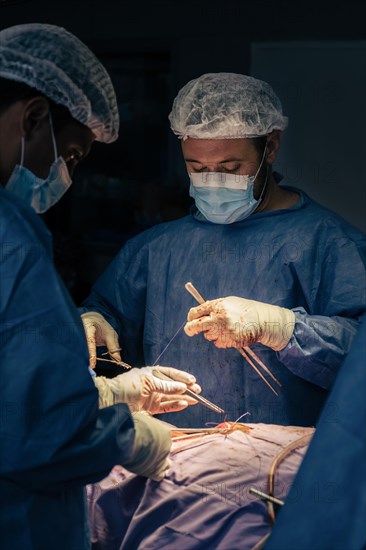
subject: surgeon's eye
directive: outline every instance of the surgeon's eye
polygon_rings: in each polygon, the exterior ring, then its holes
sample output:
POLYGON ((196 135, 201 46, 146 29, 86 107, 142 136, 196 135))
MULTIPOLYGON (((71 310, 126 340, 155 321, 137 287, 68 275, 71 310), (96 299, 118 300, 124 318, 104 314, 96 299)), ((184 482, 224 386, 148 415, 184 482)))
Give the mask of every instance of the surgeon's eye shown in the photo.
POLYGON ((237 165, 226 165, 222 166, 222 171, 226 173, 236 173, 238 172, 240 168, 240 164, 235 164, 237 165))
POLYGON ((80 150, 74 149, 70 151, 66 160, 66 162, 70 162, 77 163, 81 161, 83 157, 83 153, 80 150))
POLYGON ((65 162, 67 166, 70 176, 72 176, 74 172, 74 171, 78 164, 84 157, 84 155, 82 151, 78 149, 71 149, 67 154, 65 158, 65 162))
POLYGON ((193 162, 195 163, 188 163, 189 172, 192 173, 198 173, 205 172, 207 171, 207 167, 201 163, 197 162, 193 162))

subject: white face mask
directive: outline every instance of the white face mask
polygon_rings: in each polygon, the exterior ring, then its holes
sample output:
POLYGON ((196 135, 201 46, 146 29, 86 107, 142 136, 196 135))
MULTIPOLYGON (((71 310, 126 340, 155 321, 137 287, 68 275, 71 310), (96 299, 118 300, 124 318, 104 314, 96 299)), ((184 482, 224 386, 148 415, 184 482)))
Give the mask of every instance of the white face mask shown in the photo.
POLYGON ((23 166, 24 158, 24 137, 22 137, 21 148, 21 160, 20 165, 16 165, 6 185, 6 189, 20 197, 38 213, 42 213, 46 211, 59 200, 70 186, 72 182, 67 166, 62 156, 57 157, 57 150, 52 121, 51 113, 49 113, 49 119, 55 159, 50 168, 49 174, 46 179, 39 178, 32 172, 23 166))
POLYGON ((266 151, 265 147, 261 161, 255 176, 231 174, 218 172, 190 173, 190 195, 195 201, 196 206, 206 219, 214 223, 221 224, 228 224, 243 220, 249 216, 258 206, 262 199, 267 182, 267 178, 260 197, 256 200, 253 193, 254 183, 264 161, 266 151))

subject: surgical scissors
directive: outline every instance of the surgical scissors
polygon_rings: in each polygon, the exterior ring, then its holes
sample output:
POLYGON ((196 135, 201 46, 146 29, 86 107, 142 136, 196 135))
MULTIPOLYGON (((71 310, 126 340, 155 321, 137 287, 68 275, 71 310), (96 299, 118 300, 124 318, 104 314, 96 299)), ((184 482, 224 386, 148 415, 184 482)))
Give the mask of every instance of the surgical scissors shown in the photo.
MULTIPOLYGON (((254 359, 262 368, 274 381, 280 388, 282 385, 279 381, 257 355, 253 352, 249 346, 246 346, 241 348, 237 348, 239 352, 246 360, 252 367, 277 397, 279 395, 275 388, 273 387, 263 375, 258 368, 253 362, 254 359), (252 359, 251 360, 248 356, 249 354, 252 359)), ((186 290, 192 295, 199 304, 202 304, 206 301, 190 281, 185 284, 186 290)))
POLYGON ((108 351, 102 354, 102 356, 102 357, 97 357, 96 359, 97 361, 101 361, 110 362, 129 370, 133 368, 132 366, 127 363, 123 361, 119 361, 113 358, 114 357, 111 355, 114 351, 115 352, 121 351, 121 348, 111 351, 108 351), (103 356, 108 355, 113 359, 108 359, 103 357, 103 356))

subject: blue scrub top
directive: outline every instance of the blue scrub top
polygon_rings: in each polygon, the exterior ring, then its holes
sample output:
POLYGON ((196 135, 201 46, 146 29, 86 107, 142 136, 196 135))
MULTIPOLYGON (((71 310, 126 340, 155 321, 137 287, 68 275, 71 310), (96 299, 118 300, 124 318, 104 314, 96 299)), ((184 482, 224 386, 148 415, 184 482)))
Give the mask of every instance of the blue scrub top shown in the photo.
POLYGON ((15 196, 0 187, 0 362, 1 366, 0 403, 1 408, 0 425, 1 436, 0 453, 0 543, 2 549, 84 549, 90 546, 83 485, 103 478, 116 463, 122 463, 130 458, 134 437, 134 427, 127 406, 121 405, 98 411, 98 394, 88 370, 88 353, 83 329, 78 313, 53 267, 51 259, 51 237, 43 223, 31 209, 15 196))
MULTIPOLYGON (((214 224, 201 219, 194 214, 172 222, 161 224, 139 235, 128 242, 95 285, 85 305, 88 310, 100 311, 119 333, 124 360, 133 365, 153 364, 160 355, 159 363, 187 370, 196 376, 203 389, 203 395, 226 410, 226 419, 233 421, 248 410, 248 421, 305 426, 314 426, 330 387, 357 331, 357 319, 366 308, 365 287, 366 239, 358 230, 330 211, 320 206, 298 190, 300 202, 292 208, 254 214, 243 221, 227 225, 214 224), (189 309, 197 305, 183 286, 190 280, 207 300, 227 296, 239 296, 289 308, 295 312, 296 320, 294 334, 285 349, 278 353, 258 343, 251 347, 283 384, 279 397, 275 396, 235 349, 219 350, 201 335, 190 338, 182 330, 189 309)), ((199 404, 177 414, 164 415, 164 419, 180 426, 201 426, 208 422, 219 422, 224 418, 199 404)))

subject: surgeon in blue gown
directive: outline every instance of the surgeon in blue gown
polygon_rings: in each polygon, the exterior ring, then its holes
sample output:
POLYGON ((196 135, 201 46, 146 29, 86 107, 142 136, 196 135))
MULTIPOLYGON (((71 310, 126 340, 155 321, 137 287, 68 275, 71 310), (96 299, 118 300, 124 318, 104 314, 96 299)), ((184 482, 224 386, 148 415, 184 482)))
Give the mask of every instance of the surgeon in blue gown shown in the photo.
MULTIPOLYGON (((115 94, 108 74, 89 49, 64 29, 52 25, 28 24, 0 31, 0 383, 1 431, 0 454, 0 547, 5 550, 87 549, 90 545, 83 486, 104 477, 119 462, 132 471, 157 481, 162 479, 169 465, 170 431, 146 412, 163 411, 164 398, 172 401, 174 390, 180 397, 187 387, 184 381, 188 374, 172 372, 179 382, 156 381, 149 368, 120 375, 108 383, 102 377, 94 383, 89 371, 89 356, 84 330, 79 315, 53 266, 51 235, 35 212, 44 212, 56 202, 69 187, 74 167, 89 151, 94 140, 108 143, 117 139, 119 122, 115 94)), ((177 408, 189 404, 176 401, 177 408)))
MULTIPOLYGON (((303 426, 313 426, 357 331, 359 317, 365 309, 365 235, 329 210, 319 205, 299 189, 290 188, 272 168, 280 146, 280 137, 287 124, 279 99, 268 84, 248 76, 230 73, 204 74, 185 85, 175 99, 170 117, 172 131, 181 139, 182 152, 190 179, 190 193, 195 203, 188 217, 156 226, 130 240, 96 283, 85 305, 85 311, 95 312, 108 322, 108 329, 99 343, 105 342, 110 330, 117 332, 125 360, 136 366, 161 360, 178 368, 182 366, 200 378, 205 396, 225 409, 227 418, 232 421, 248 411, 250 421, 303 426), (283 384, 277 397, 263 382, 235 348, 248 344, 283 384), (208 302, 199 307, 183 287, 190 280, 208 302)), ((217 414, 199 405, 182 412, 174 421, 180 426, 197 426, 222 420, 217 414)))
POLYGON ((366 465, 365 461, 366 449, 366 324, 366 315, 364 315, 357 335, 354 341, 350 352, 341 368, 339 375, 320 417, 316 432, 288 496, 285 507, 280 511, 271 536, 265 546, 265 550, 306 550, 310 549, 321 550, 328 548, 334 550, 364 550, 366 546, 366 465))

